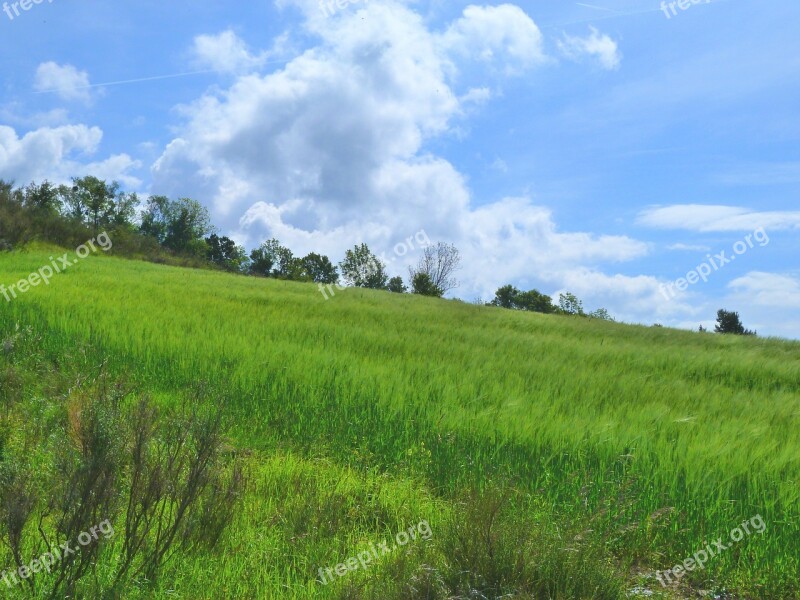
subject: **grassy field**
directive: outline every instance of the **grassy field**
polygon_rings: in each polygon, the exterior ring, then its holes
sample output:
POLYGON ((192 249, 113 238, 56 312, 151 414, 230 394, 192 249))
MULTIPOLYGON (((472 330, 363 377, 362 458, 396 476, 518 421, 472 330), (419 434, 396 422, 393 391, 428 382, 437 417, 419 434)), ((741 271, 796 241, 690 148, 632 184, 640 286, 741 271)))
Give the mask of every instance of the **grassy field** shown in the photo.
MULTIPOLYGON (((8 303, 0 296, 0 344, 20 326, 30 329, 19 343, 27 352, 5 352, 0 368, 19 362, 29 399, 52 392, 41 372, 88 373, 105 359, 108 370, 165 405, 200 380, 216 391, 231 422, 230 444, 247 459, 248 483, 242 508, 221 546, 215 552, 176 556, 154 587, 133 585, 126 598, 623 598, 637 586, 667 597, 687 597, 692 590, 732 591, 751 598, 800 598, 800 343, 702 334, 509 311, 457 302, 351 289, 325 301, 315 286, 170 267, 94 256, 8 303), (767 530, 747 537, 684 578, 680 587, 663 590, 651 573, 673 567, 755 515, 762 516, 767 530), (420 538, 325 586, 317 581, 319 568, 332 567, 424 520, 430 527, 430 540, 420 538)), ((41 247, 24 252, 0 253, 0 283, 12 284, 47 263, 56 249, 41 247)), ((12 563, 0 548, 0 568, 12 563)), ((116 560, 111 544, 103 564, 116 560)))

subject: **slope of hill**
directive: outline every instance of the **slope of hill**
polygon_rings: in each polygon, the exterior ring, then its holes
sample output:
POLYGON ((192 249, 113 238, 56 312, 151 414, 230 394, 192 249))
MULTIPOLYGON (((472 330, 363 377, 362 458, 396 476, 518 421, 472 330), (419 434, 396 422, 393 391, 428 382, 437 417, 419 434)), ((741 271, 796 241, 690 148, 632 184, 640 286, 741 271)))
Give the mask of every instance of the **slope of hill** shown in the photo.
MULTIPOLYGON (((352 288, 326 300, 313 285, 247 278, 94 256, 8 302, 0 295, 0 344, 20 326, 29 330, 28 348, 45 364, 88 370, 105 359, 108 370, 164 404, 199 380, 217 392, 231 421, 230 445, 247 456, 248 484, 241 510, 218 551, 177 557, 154 589, 131 590, 128 597, 238 597, 447 598, 451 597, 622 598, 635 586, 670 595, 688 589, 728 589, 757 598, 796 598, 800 585, 800 509, 798 503, 800 408, 800 343, 702 334, 512 311, 352 288), (656 583, 652 571, 672 568, 758 514, 767 529, 743 538, 667 589, 656 583), (430 540, 417 539, 367 565, 320 584, 320 573, 424 520, 431 528, 430 540)), ((0 253, 0 283, 12 284, 49 263, 55 250, 41 247, 24 252, 0 253)), ((48 393, 42 381, 31 377, 27 388, 32 396, 48 393)))

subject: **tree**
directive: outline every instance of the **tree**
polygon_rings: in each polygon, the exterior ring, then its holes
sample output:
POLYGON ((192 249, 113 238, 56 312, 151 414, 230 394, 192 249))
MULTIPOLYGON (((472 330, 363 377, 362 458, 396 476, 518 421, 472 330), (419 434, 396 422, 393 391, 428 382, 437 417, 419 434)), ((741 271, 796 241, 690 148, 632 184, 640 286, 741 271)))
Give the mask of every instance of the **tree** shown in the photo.
POLYGON ((720 309, 717 314, 717 323, 715 327, 715 332, 722 334, 747 335, 747 336, 756 335, 756 332, 745 329, 740 319, 738 312, 723 310, 725 309, 720 309))
POLYGON ((491 305, 509 309, 514 309, 518 308, 518 299, 521 292, 515 287, 511 285, 507 285, 498 289, 495 294, 495 298, 490 303, 491 305))
POLYGON ((193 255, 199 255, 204 249, 204 237, 213 232, 214 228, 211 224, 210 216, 206 208, 196 201, 188 198, 182 198, 170 204, 170 211, 166 238, 164 244, 168 249, 193 255))
POLYGON ((516 301, 517 307, 522 310, 547 314, 552 314, 557 312, 557 308, 552 302, 552 298, 534 289, 529 291, 518 294, 516 301))
POLYGON ((387 286, 388 291, 395 293, 406 293, 408 288, 404 285, 402 277, 397 276, 390 279, 387 286))
POLYGON ((264 277, 270 277, 272 274, 272 269, 275 261, 275 257, 271 252, 266 243, 251 252, 250 257, 249 274, 264 277))
POLYGON ((507 285, 498 289, 495 294, 495 298, 489 304, 503 308, 550 314, 558 312, 558 308, 553 303, 551 297, 534 289, 526 292, 522 292, 512 285, 507 285))
POLYGON ((569 292, 560 294, 559 299, 559 310, 564 314, 578 316, 585 316, 585 314, 582 303, 575 295, 569 292))
POLYGON ((458 286, 458 281, 452 276, 460 267, 461 260, 459 251, 455 246, 440 242, 435 245, 424 247, 423 254, 416 268, 410 268, 409 273, 412 284, 419 272, 427 275, 435 289, 441 290, 443 295, 458 286))
POLYGON ((424 296, 437 297, 443 296, 444 291, 435 285, 428 274, 424 272, 418 272, 413 276, 412 283, 412 293, 424 296))
POLYGON ((100 228, 111 223, 115 212, 115 202, 120 186, 116 181, 109 184, 93 176, 86 176, 82 178, 73 178, 73 187, 70 189, 64 186, 59 189, 64 198, 64 203, 70 216, 79 221, 91 226, 96 234, 100 228))
POLYGON ((31 183, 21 191, 22 203, 25 208, 36 214, 54 215, 60 212, 62 205, 62 199, 59 193, 59 188, 46 181, 41 184, 31 183))
POLYGON ((311 253, 301 259, 303 269, 313 283, 334 284, 338 283, 339 275, 336 268, 327 256, 320 255, 316 253, 311 253))
POLYGON ((213 234, 205 240, 208 247, 207 253, 207 257, 209 261, 227 270, 238 272, 242 271, 248 261, 244 248, 235 244, 233 240, 227 237, 220 237, 215 234, 213 234))
POLYGON ((137 193, 119 193, 116 197, 111 211, 110 220, 113 225, 118 228, 125 228, 132 229, 137 208, 140 204, 137 193))
POLYGON ((142 217, 140 227, 140 232, 157 240, 162 246, 175 252, 197 256, 206 254, 208 250, 204 238, 214 232, 208 211, 198 202, 188 198, 181 198, 175 202, 164 196, 151 196, 142 217))
POLYGON ((374 289, 386 289, 388 278, 385 264, 371 252, 366 244, 362 243, 361 245, 357 245, 351 250, 346 250, 345 259, 339 264, 342 276, 346 283, 358 287, 374 289))
POLYGON ((589 319, 590 318, 608 321, 614 321, 614 320, 608 311, 604 308, 600 308, 588 314, 589 319))

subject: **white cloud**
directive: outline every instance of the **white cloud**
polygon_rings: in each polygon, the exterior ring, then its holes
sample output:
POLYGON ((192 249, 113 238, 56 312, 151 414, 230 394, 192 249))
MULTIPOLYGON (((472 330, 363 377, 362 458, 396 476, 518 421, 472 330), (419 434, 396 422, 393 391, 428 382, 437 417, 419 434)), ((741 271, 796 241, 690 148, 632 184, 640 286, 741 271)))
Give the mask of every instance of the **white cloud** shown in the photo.
POLYGON ((88 88, 90 84, 88 72, 80 71, 72 65, 59 65, 53 61, 39 64, 37 69, 34 84, 34 90, 41 92, 53 92, 63 99, 69 101, 76 100, 88 102, 91 97, 88 88))
POLYGON ((720 205, 685 204, 650 208, 640 213, 637 218, 637 223, 645 226, 663 229, 681 229, 700 232, 751 231, 761 227, 770 230, 800 229, 800 211, 752 211, 746 208, 720 205))
POLYGON ((20 138, 12 127, 0 126, 0 179, 12 180, 21 185, 33 181, 48 180, 55 183, 64 183, 69 181, 70 177, 86 174, 94 174, 110 180, 116 180, 131 186, 140 185, 140 181, 128 174, 128 170, 142 166, 127 155, 116 155, 97 162, 85 162, 86 157, 96 153, 103 136, 101 128, 82 125, 68 125, 54 128, 44 127, 29 132, 20 138))
POLYGON ((759 335, 772 335, 800 339, 800 278, 794 275, 753 271, 732 281, 728 285, 731 294, 715 307, 738 311, 745 326, 758 331, 759 335))
MULTIPOLYGON (((464 176, 448 161, 429 152, 427 141, 453 133, 470 111, 495 96, 485 80, 513 76, 545 62, 539 28, 520 8, 509 5, 485 8, 470 7, 442 32, 433 31, 417 13, 397 2, 385 0, 321 18, 316 3, 294 1, 309 12, 307 26, 321 41, 275 73, 240 75, 228 89, 214 89, 179 110, 186 120, 153 167, 154 188, 160 193, 204 198, 221 230, 249 247, 275 236, 299 254, 317 250, 336 260, 354 243, 367 242, 373 250, 393 259, 392 247, 423 228, 432 240, 454 242, 461 250, 466 268, 460 274, 460 297, 490 296, 501 285, 537 274, 533 284, 562 285, 559 270, 594 269, 603 263, 632 260, 649 252, 649 246, 628 237, 559 231, 551 212, 526 197, 504 198, 477 206, 464 176)), ((391 273, 406 276, 406 267, 419 257, 412 255, 390 262, 391 273)), ((246 61, 252 51, 233 53, 246 61)))
MULTIPOLYGON (((251 52, 246 43, 231 30, 227 30, 216 35, 200 35, 195 37, 192 52, 192 57, 194 66, 222 72, 239 73, 257 70, 263 66, 271 55, 270 51, 265 51, 255 54, 251 52)), ((282 45, 285 41, 285 36, 280 36, 275 46, 282 45)))
POLYGON ((791 276, 779 274, 753 271, 730 282, 728 287, 736 293, 745 296, 753 303, 759 306, 790 309, 800 313, 800 280, 791 276))
POLYGON ((459 98, 459 102, 463 105, 473 104, 478 105, 484 105, 492 99, 493 95, 491 89, 486 87, 479 88, 473 88, 459 98))
POLYGON ((463 16, 457 20, 441 35, 438 42, 447 53, 459 59, 466 59, 480 61, 487 64, 500 63, 504 66, 506 74, 514 74, 546 61, 543 46, 543 37, 535 22, 519 7, 508 3, 497 6, 468 6, 463 12, 463 16))
POLYGON ((128 172, 132 170, 142 168, 142 163, 126 154, 114 155, 101 161, 90 163, 84 166, 82 172, 88 174, 90 174, 107 181, 118 181, 128 189, 138 189, 142 184, 142 180, 128 172))
POLYGON ((564 56, 572 60, 581 60, 585 55, 597 60, 604 69, 611 70, 617 69, 621 62, 622 56, 616 41, 606 34, 601 34, 595 27, 590 27, 590 35, 586 37, 569 36, 565 33, 563 39, 558 41, 558 48, 564 56))
POLYGON ((681 243, 677 243, 671 245, 667 247, 668 250, 673 251, 686 251, 709 252, 711 251, 711 247, 703 245, 696 245, 681 243))
POLYGON ((673 300, 664 295, 661 290, 662 283, 656 278, 648 275, 628 276, 620 274, 609 275, 594 269, 581 267, 563 272, 555 272, 552 277, 558 284, 559 288, 555 295, 568 290, 584 300, 586 310, 594 310, 601 307, 607 308, 617 320, 634 323, 651 323, 655 321, 666 325, 679 326, 685 322, 690 322, 695 329, 694 320, 705 314, 703 303, 684 295, 678 295, 673 300))

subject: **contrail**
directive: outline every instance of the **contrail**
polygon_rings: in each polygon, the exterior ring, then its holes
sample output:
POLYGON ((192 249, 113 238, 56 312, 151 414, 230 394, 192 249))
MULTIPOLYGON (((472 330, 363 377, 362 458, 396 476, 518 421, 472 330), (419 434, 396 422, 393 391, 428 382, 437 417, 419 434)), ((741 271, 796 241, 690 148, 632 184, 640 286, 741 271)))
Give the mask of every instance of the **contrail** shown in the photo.
POLYGON ((605 7, 603 7, 587 4, 576 2, 576 5, 593 9, 606 11, 615 13, 619 13, 619 11, 605 7))
MULTIPOLYGON (((656 8, 633 11, 623 12, 598 6, 579 3, 574 4, 598 10, 607 10, 613 12, 613 14, 578 20, 560 23, 539 26, 541 29, 550 28, 559 28, 570 25, 590 23, 597 21, 622 17, 640 15, 652 13, 662 12, 662 8, 656 8)), ((730 0, 709 0, 706 4, 718 3, 732 1, 730 0)))
MULTIPOLYGON (((129 84, 169 79, 192 76, 208 74, 222 73, 227 72, 217 69, 212 70, 207 70, 187 72, 172 74, 140 78, 100 83, 78 86, 74 86, 41 90, 33 92, 37 94, 51 93, 63 91, 72 91, 129 84)), ((263 65, 289 62, 290 58, 286 60, 266 61, 263 65)))

